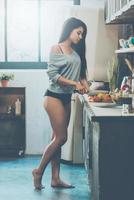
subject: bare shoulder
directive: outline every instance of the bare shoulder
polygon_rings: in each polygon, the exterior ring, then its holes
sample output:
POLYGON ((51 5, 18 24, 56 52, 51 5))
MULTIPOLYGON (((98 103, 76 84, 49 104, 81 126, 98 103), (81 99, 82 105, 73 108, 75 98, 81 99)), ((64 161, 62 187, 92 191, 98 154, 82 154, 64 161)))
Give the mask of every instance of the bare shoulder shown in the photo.
POLYGON ((53 53, 61 53, 58 43, 57 45, 53 45, 51 48, 50 52, 53 53))

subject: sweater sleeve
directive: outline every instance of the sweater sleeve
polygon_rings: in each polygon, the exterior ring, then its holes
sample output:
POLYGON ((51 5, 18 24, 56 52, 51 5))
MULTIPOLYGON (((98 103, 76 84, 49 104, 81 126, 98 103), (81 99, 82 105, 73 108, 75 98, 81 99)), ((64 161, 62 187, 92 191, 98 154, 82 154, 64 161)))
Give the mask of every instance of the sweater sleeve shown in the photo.
POLYGON ((50 54, 49 60, 47 73, 49 77, 49 79, 56 83, 58 79, 61 75, 60 72, 62 67, 63 67, 67 64, 66 60, 64 56, 64 54, 50 54))

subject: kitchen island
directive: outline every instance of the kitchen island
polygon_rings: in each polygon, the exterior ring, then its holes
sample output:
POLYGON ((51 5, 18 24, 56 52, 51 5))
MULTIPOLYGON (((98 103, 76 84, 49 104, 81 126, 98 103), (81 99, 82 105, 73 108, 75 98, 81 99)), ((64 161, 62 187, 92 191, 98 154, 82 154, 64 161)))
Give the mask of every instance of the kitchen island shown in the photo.
POLYGON ((91 187, 91 192, 92 200, 129 200, 134 199, 134 114, 130 114, 123 116, 121 111, 121 107, 117 106, 110 108, 95 107, 90 103, 83 96, 79 98, 84 102, 83 117, 83 122, 85 137, 85 141, 84 143, 85 149, 84 153, 86 170, 87 170, 89 178, 89 182, 91 187))

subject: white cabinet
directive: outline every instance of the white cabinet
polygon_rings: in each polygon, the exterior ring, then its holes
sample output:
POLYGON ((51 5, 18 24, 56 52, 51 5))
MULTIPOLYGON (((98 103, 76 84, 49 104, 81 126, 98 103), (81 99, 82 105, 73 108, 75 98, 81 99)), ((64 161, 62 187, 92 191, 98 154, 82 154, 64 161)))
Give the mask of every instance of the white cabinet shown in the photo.
POLYGON ((106 24, 112 23, 115 24, 120 23, 118 24, 127 23, 133 23, 134 13, 134 0, 106 0, 105 7, 105 16, 106 24))

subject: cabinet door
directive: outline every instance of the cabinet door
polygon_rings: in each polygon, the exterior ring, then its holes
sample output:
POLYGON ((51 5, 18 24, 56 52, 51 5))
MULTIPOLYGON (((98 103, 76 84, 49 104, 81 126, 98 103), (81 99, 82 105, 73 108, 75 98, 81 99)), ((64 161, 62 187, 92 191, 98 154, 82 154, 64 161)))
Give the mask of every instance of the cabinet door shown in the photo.
POLYGON ((127 117, 126 120, 122 121, 122 119, 118 120, 112 120, 106 121, 100 124, 101 129, 100 129, 99 152, 99 173, 100 195, 100 200, 124 200, 128 199, 129 200, 134 199, 134 192, 133 188, 134 184, 134 175, 133 171, 134 167, 134 158, 133 154, 134 150, 134 136, 133 132, 134 128, 133 118, 127 120, 127 117))
POLYGON ((90 130, 89 123, 89 119, 86 113, 85 120, 85 131, 84 146, 84 155, 85 167, 87 171, 88 174, 89 172, 88 173, 89 170, 89 138, 90 130))
POLYGON ((126 5, 127 5, 127 2, 129 1, 125 0, 121 0, 121 8, 126 5))
POLYGON ((134 6, 133 8, 134 2, 133 0, 106 0, 105 3, 105 19, 107 24, 111 23, 118 24, 128 24, 133 23, 133 12, 134 6))
POLYGON ((87 111, 86 105, 85 104, 83 115, 83 121, 84 133, 83 148, 83 152, 84 162, 87 174, 88 174, 88 179, 90 187, 92 184, 92 124, 89 118, 87 111))
POLYGON ((21 118, 17 118, 15 119, 6 119, 0 120, 0 155, 20 155, 24 154, 25 146, 25 120, 21 118))
POLYGON ((92 133, 92 178, 91 176, 92 180, 92 192, 93 200, 99 200, 100 193, 99 176, 99 146, 100 134, 100 130, 99 123, 95 122, 92 122, 92 128, 93 126, 92 133))

